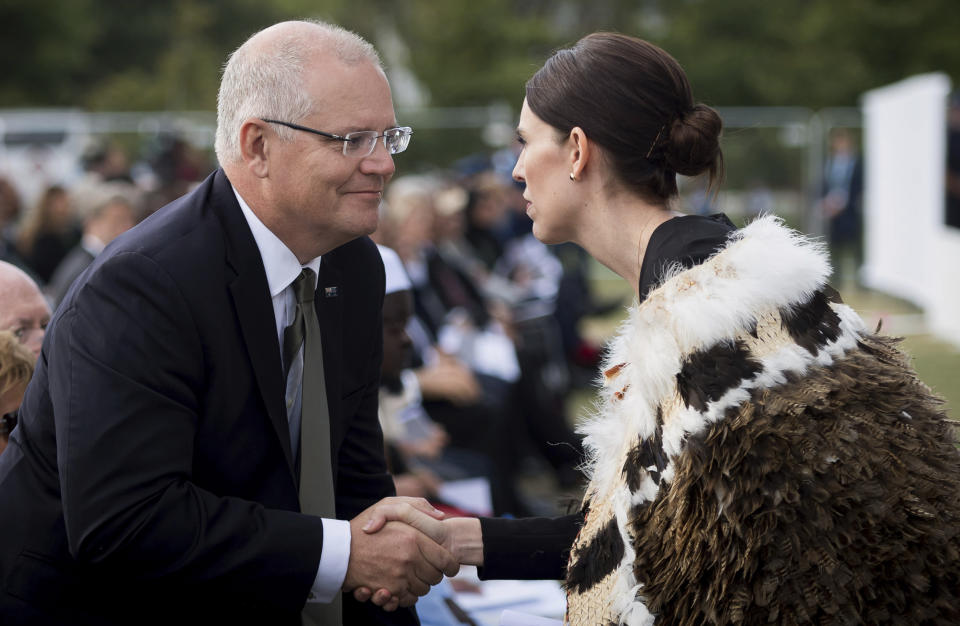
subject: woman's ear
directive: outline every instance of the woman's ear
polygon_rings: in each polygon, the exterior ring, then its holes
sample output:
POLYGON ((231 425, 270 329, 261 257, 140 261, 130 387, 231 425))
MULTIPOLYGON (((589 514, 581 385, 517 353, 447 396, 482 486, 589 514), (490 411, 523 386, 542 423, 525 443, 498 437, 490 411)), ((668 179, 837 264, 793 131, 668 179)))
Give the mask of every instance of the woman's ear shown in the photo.
POLYGON ((570 147, 571 175, 574 180, 580 179, 592 155, 592 145, 581 127, 574 127, 570 132, 568 140, 570 147))
POLYGON ((265 178, 269 172, 267 123, 255 118, 250 118, 243 123, 240 130, 240 150, 243 163, 254 175, 260 178, 265 178))

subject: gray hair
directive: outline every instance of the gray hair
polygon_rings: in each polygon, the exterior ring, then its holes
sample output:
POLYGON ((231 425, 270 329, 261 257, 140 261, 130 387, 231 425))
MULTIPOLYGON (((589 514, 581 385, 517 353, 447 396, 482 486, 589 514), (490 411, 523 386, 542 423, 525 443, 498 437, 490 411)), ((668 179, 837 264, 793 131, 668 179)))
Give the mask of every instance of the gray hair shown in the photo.
MULTIPOLYGON (((224 68, 218 98, 215 152, 221 165, 241 161, 239 131, 244 121, 252 117, 267 118, 296 122, 308 116, 313 110, 314 102, 304 90, 302 75, 306 61, 320 49, 328 51, 341 61, 351 65, 366 61, 371 62, 382 69, 380 58, 373 46, 358 35, 341 27, 317 20, 304 20, 276 24, 256 33, 230 55, 224 68)), ((277 125, 276 132, 282 140, 292 139, 294 130, 277 125)))

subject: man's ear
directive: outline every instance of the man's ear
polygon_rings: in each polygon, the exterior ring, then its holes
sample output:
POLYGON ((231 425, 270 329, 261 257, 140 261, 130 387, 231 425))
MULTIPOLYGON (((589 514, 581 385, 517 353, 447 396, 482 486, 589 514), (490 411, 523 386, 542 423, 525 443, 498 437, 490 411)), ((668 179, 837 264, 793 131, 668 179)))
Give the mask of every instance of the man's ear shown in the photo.
POLYGON ((277 141, 276 135, 270 132, 265 121, 254 118, 249 118, 241 125, 239 137, 241 157, 244 164, 251 173, 260 178, 266 178, 269 173, 269 149, 271 140, 277 141))
POLYGON ((570 146, 570 159, 571 173, 575 180, 579 180, 587 167, 588 163, 592 156, 592 145, 582 128, 578 127, 574 127, 570 132, 568 139, 570 146))

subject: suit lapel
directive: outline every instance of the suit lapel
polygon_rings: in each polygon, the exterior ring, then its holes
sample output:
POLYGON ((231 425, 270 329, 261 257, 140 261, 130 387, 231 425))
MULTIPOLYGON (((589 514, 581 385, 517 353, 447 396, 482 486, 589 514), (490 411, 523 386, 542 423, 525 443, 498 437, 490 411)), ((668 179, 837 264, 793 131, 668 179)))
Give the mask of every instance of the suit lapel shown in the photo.
POLYGON ((334 462, 334 473, 336 474, 336 454, 344 434, 344 426, 342 418, 340 365, 343 361, 342 321, 341 272, 336 266, 333 253, 323 256, 318 277, 318 287, 315 298, 315 303, 322 340, 324 363, 324 374, 330 420, 330 431, 331 451, 334 462))
POLYGON ((227 263, 234 273, 229 282, 229 288, 260 394, 282 448, 292 477, 296 475, 284 402, 284 385, 280 350, 276 335, 276 322, 265 272, 259 250, 223 171, 217 171, 211 201, 224 226, 227 254, 227 263))

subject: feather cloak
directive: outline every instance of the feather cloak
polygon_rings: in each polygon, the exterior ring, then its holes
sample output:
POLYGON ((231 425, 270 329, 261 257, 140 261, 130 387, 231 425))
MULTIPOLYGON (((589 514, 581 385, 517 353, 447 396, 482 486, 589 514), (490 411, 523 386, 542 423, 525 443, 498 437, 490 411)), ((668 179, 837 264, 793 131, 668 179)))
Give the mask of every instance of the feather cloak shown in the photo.
POLYGON ((597 411, 583 426, 590 482, 584 501, 586 521, 571 550, 566 579, 569 624, 960 624, 960 460, 953 427, 939 401, 917 377, 895 340, 867 331, 858 315, 826 285, 830 270, 823 247, 786 228, 778 218, 765 217, 732 234, 726 246, 706 262, 690 269, 677 268, 638 306, 634 306, 607 353, 597 411))

